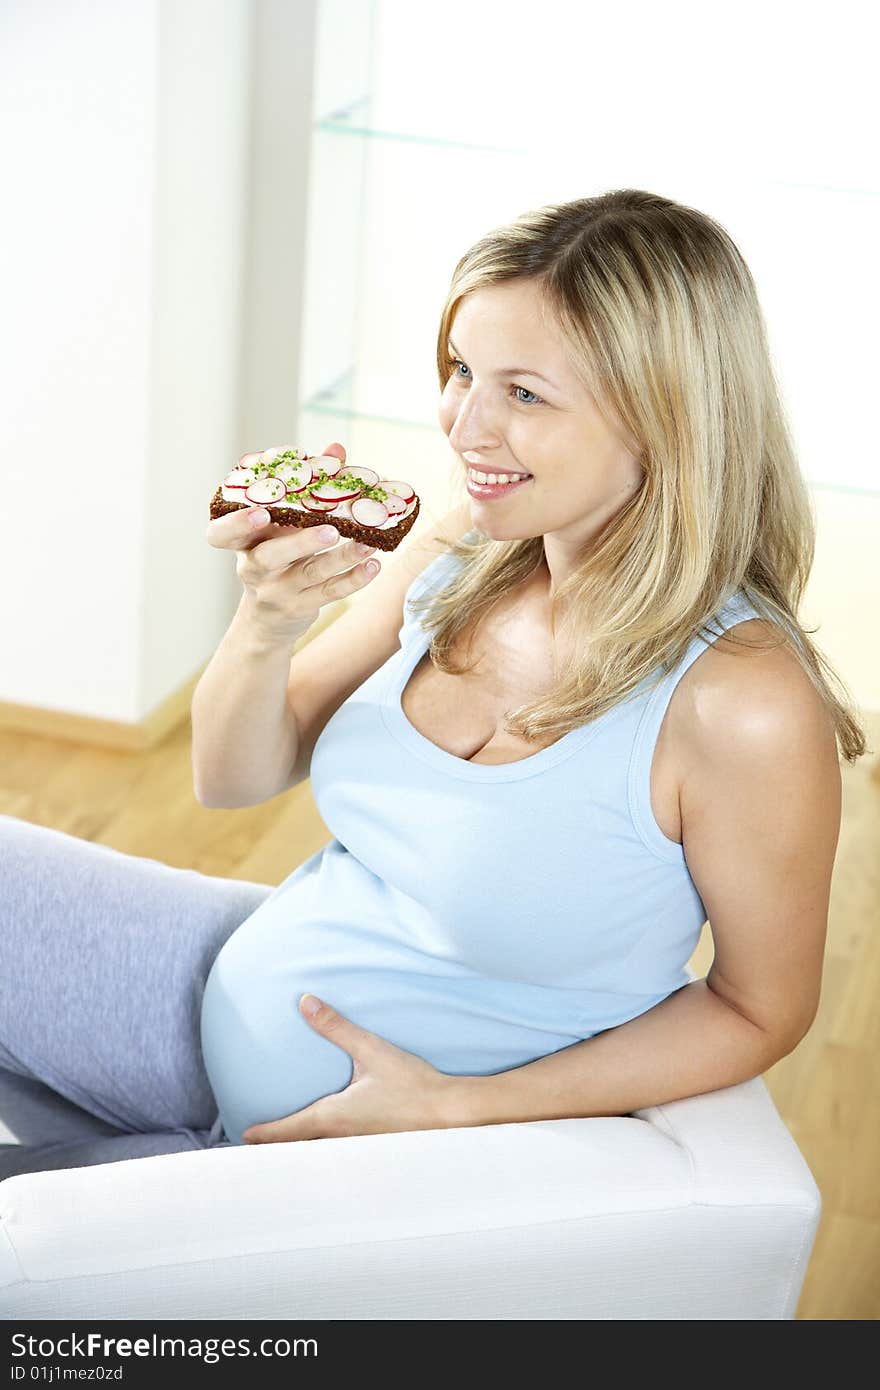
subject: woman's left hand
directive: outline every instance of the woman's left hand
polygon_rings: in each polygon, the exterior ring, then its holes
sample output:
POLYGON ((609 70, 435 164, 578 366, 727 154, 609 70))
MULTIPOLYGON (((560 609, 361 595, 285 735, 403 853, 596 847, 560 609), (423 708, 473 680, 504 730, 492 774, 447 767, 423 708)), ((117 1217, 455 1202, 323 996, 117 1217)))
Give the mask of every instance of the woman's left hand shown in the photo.
POLYGON ((431 1064, 351 1022, 323 1001, 307 994, 300 999, 300 1012, 314 1030, 347 1052, 354 1062, 351 1083, 341 1091, 326 1096, 285 1118, 250 1126, 242 1136, 245 1142, 262 1143, 451 1127, 453 1123, 452 1098, 458 1078, 436 1070, 431 1064), (318 1010, 310 1016, 306 1007, 313 1000, 318 1010))

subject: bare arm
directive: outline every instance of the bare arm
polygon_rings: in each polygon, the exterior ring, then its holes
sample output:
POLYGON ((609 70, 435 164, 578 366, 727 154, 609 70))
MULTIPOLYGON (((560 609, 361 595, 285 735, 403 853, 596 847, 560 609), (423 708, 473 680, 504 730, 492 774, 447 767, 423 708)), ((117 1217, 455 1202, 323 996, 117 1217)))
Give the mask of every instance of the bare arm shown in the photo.
POLYGON ((283 788, 285 772, 296 761, 297 729, 288 707, 287 690, 291 659, 287 646, 263 638, 248 619, 244 594, 236 614, 196 687, 191 706, 193 779, 196 799, 206 807, 236 807, 253 805, 276 796, 283 788), (214 783, 222 771, 222 782, 214 783))
POLYGON ((661 1003, 632 1020, 521 1067, 491 1075, 458 1077, 449 1092, 450 1123, 461 1127, 542 1119, 625 1115, 642 1108, 738 1084, 763 1073, 796 1045, 797 1038, 769 1034, 725 1003, 704 980, 694 981, 667 997, 661 1003))

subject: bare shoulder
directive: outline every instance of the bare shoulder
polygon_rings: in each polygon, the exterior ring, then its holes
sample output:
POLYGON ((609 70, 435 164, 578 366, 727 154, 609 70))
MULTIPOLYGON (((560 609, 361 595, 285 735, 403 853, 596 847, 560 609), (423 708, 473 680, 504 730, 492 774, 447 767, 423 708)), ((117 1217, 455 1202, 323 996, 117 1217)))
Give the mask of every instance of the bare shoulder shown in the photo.
POLYGON ((687 672, 682 684, 687 690, 688 722, 697 738, 718 736, 726 726, 735 728, 743 739, 763 740, 825 730, 833 736, 833 726, 827 706, 800 660, 773 624, 761 619, 750 619, 739 623, 709 646, 687 672))
POLYGON ((804 667, 774 624, 761 619, 748 619, 732 628, 734 640, 727 634, 713 642, 692 665, 682 679, 675 724, 676 743, 681 751, 683 768, 692 780, 726 777, 735 765, 742 770, 751 763, 786 780, 796 780, 798 768, 806 762, 823 769, 830 782, 839 779, 839 759, 832 714, 804 667))

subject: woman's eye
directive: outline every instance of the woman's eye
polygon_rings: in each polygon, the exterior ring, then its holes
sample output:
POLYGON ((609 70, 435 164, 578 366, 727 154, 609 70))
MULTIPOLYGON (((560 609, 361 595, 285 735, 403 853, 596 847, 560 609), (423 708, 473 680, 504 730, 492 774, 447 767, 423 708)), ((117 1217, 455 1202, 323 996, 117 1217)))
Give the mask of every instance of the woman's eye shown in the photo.
POLYGON ((540 403, 544 403, 542 399, 534 393, 529 391, 525 388, 514 386, 512 389, 516 392, 522 392, 526 395, 531 397, 532 399, 527 401, 520 398, 520 403, 528 405, 540 403))
MULTIPOLYGON (((521 392, 532 398, 529 400, 524 400, 517 396, 518 403, 525 405, 544 404, 543 398, 525 388, 514 385, 510 388, 516 393, 521 392)), ((453 373, 458 380, 467 380, 467 378, 458 374, 458 367, 464 368, 466 364, 456 358, 447 358, 447 365, 456 370, 453 373)))

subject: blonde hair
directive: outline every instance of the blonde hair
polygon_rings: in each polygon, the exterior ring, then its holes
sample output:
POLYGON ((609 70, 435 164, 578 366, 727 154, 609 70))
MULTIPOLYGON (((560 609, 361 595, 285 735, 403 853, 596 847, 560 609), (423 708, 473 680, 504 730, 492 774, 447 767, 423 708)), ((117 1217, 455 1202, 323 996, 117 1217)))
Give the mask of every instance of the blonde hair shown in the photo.
MULTIPOLYGON (((842 755, 851 764, 868 750, 849 693, 796 616, 815 555, 815 522, 808 490, 800 472, 774 372, 761 310, 751 273, 729 234, 708 215, 660 196, 629 188, 529 211, 480 239, 457 263, 439 327, 436 358, 442 391, 453 369, 446 348, 455 313, 464 296, 479 288, 520 279, 534 283, 581 379, 601 410, 608 401, 640 447, 644 479, 631 500, 609 521, 552 598, 553 616, 564 599, 575 656, 549 694, 508 714, 509 731, 530 741, 563 734, 607 712, 648 680, 674 668, 696 633, 706 633, 719 608, 740 588, 796 655, 830 711, 842 755)), ((473 667, 455 663, 453 646, 507 591, 534 573, 543 561, 543 536, 502 541, 474 532, 450 542, 449 551, 463 561, 442 588, 411 603, 431 635, 430 654, 438 669, 458 675, 473 667)))

